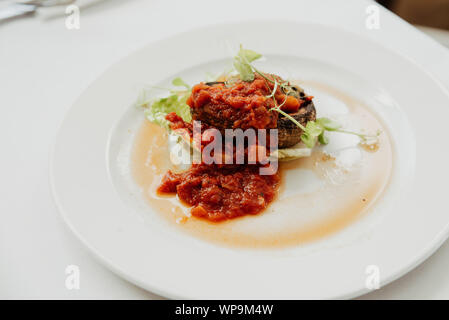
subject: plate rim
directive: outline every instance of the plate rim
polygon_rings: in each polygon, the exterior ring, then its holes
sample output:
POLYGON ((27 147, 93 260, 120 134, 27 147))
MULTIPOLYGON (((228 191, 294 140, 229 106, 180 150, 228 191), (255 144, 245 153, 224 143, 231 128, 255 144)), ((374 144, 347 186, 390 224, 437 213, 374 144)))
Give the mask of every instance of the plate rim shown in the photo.
MULTIPOLYGON (((93 257, 104 265, 114 273, 139 287, 166 298, 181 299, 187 299, 190 297, 177 294, 158 287, 149 285, 128 274, 123 270, 116 266, 96 249, 77 231, 64 210, 57 193, 55 182, 54 164, 57 142, 60 133, 71 111, 83 96, 97 80, 107 73, 114 65, 121 63, 131 55, 161 41, 168 41, 183 34, 193 33, 208 27, 208 25, 201 26, 175 33, 167 37, 148 42, 138 48, 131 51, 125 56, 111 64, 96 76, 82 91, 71 105, 60 124, 54 137, 50 148, 49 165, 49 179, 51 192, 55 204, 65 223, 78 240, 85 246, 93 257)), ((430 243, 426 248, 419 252, 408 262, 403 264, 400 269, 386 278, 382 278, 381 283, 382 287, 396 280, 411 271, 434 254, 449 237, 449 222, 435 235, 430 243)), ((449 90, 443 82, 436 76, 412 58, 367 37, 359 33, 350 31, 344 28, 333 27, 341 32, 346 33, 372 43, 406 59, 426 74, 449 96, 449 90)), ((340 295, 332 299, 349 299, 374 291, 367 288, 340 295)), ((249 20, 244 20, 233 23, 225 22, 227 23, 212 24, 213 27, 224 27, 234 25, 257 23, 266 22, 266 20, 253 19, 249 20)), ((289 20, 280 20, 274 19, 273 21, 292 23, 299 25, 309 25, 330 28, 326 24, 289 20)))

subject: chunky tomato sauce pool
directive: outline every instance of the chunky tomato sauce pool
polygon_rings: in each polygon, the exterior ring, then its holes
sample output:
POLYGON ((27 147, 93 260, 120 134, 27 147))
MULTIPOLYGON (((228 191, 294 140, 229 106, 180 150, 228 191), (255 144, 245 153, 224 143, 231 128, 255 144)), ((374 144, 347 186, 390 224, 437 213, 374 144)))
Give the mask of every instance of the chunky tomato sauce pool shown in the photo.
MULTIPOLYGON (((246 215, 253 215, 261 212, 275 197, 279 185, 280 177, 278 172, 271 175, 260 175, 259 170, 260 160, 258 155, 258 164, 226 165, 218 165, 196 164, 184 173, 173 173, 169 171, 163 179, 157 191, 164 193, 176 193, 180 199, 192 207, 191 214, 214 222, 246 215)), ((231 84, 222 82, 201 83, 194 86, 189 97, 186 102, 189 106, 193 120, 201 121, 201 129, 215 128, 222 132, 226 129, 268 129, 277 128, 279 114, 271 109, 278 107, 288 113, 297 113, 302 105, 306 105, 312 97, 305 97, 297 87, 294 95, 287 95, 279 86, 274 84, 274 79, 280 83, 287 83, 277 76, 267 74, 263 75, 255 74, 254 80, 250 82, 237 80, 231 84)), ((170 113, 165 118, 171 122, 171 130, 186 129, 188 134, 192 137, 192 123, 187 123, 180 117, 174 113, 170 113)), ((262 146, 256 141, 256 149, 264 147, 265 152, 270 140, 268 135, 262 146)), ((248 156, 248 151, 255 146, 247 143, 243 152, 246 160, 248 156)), ((205 144, 213 143, 202 136, 200 150, 205 144)), ((214 153, 214 157, 222 158, 221 154, 214 153)))
POLYGON ((198 164, 192 166, 188 171, 181 173, 172 173, 170 170, 164 177, 157 191, 164 193, 177 193, 180 199, 193 207, 191 211, 192 215, 214 221, 219 221, 234 218, 245 215, 250 214, 254 215, 262 211, 275 197, 279 185, 280 177, 278 173, 271 175, 260 175, 258 165, 212 165, 198 164))

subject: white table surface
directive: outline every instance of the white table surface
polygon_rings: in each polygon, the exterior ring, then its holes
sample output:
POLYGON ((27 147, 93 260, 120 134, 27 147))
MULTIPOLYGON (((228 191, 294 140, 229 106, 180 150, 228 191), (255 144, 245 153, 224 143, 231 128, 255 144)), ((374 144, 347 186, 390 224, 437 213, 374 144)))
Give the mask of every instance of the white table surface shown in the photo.
MULTIPOLYGON (((253 19, 280 19, 310 21, 342 27, 366 35, 376 41, 380 41, 394 50, 408 55, 436 76, 445 86, 449 87, 449 51, 390 13, 381 10, 379 31, 365 29, 366 7, 373 2, 363 0, 262 1, 211 1, 106 0, 81 9, 81 29, 67 30, 64 16, 44 20, 41 15, 0 24, 0 106, 2 113, 0 120, 1 160, 0 243, 0 298, 113 299, 152 299, 160 297, 140 289, 120 278, 98 263, 66 228, 54 205, 48 182, 49 151, 65 113, 74 101, 106 68, 126 55, 150 42, 178 32, 203 25, 253 19), (79 265, 81 273, 80 290, 67 290, 65 286, 65 267, 71 264, 79 265)), ((361 298, 407 299, 412 298, 449 299, 449 243, 445 243, 431 258, 402 278, 361 298)), ((181 49, 172 55, 183 53, 181 49)))

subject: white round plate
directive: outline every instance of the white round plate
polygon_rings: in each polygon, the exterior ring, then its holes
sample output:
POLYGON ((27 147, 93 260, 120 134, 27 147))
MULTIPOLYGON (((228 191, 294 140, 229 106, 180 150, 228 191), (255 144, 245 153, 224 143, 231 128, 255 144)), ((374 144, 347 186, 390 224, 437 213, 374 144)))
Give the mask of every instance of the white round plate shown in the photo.
POLYGON ((449 154, 445 149, 442 133, 449 118, 449 93, 424 70, 410 60, 360 36, 324 26, 283 22, 249 22, 240 24, 213 26, 184 33, 149 45, 113 65, 84 92, 68 113, 59 132, 52 156, 51 181, 57 205, 66 222, 81 241, 108 267, 121 276, 141 287, 167 297, 203 299, 260 299, 349 298, 368 292, 375 276, 379 274, 381 286, 400 277, 423 261, 441 245, 448 235, 448 221, 445 183, 448 179, 449 154), (191 83, 203 80, 205 72, 220 72, 230 60, 229 46, 236 48, 241 43, 267 57, 266 68, 284 71, 297 78, 324 82, 341 89, 372 107, 390 131, 394 153, 394 163, 391 181, 383 195, 370 212, 346 228, 321 240, 283 249, 252 249, 224 247, 198 239, 164 224, 159 216, 130 190, 129 162, 121 150, 129 146, 135 131, 144 116, 132 106, 141 88, 146 84, 165 85, 175 76, 181 76, 191 83))

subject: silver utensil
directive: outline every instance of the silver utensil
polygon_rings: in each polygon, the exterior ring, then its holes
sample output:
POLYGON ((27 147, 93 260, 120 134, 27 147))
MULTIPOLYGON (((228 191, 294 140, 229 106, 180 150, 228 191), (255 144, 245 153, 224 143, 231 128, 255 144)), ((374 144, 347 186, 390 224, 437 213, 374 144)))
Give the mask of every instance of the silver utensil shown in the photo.
POLYGON ((67 5, 72 3, 76 1, 74 0, 17 0, 14 2, 21 4, 34 5, 40 7, 47 7, 63 5, 67 5))
POLYGON ((9 19, 34 13, 37 7, 36 5, 26 4, 12 3, 6 7, 1 10, 0 11, 0 21, 6 20, 9 19))
POLYGON ((4 8, 0 10, 0 22, 6 20, 18 17, 32 14, 36 11, 38 7, 50 7, 66 5, 70 4, 75 2, 77 0, 19 0, 14 3, 12 3, 4 8))

